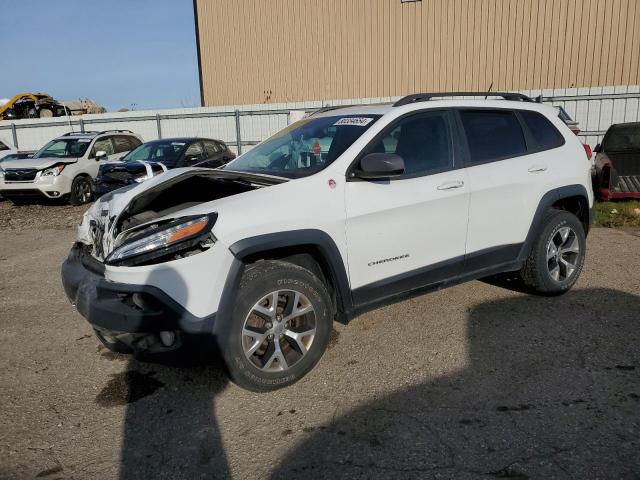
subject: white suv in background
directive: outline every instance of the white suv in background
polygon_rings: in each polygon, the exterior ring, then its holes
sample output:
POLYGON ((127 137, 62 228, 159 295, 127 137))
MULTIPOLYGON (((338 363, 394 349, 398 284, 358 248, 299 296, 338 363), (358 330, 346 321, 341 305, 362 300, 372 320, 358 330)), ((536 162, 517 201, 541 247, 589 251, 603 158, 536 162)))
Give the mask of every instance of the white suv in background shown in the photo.
POLYGON ((112 130, 100 132, 70 132, 49 142, 30 159, 8 160, 0 164, 0 194, 16 203, 20 203, 28 198, 37 196, 56 199, 66 197, 73 206, 92 201, 93 183, 99 171, 100 164, 108 160, 117 160, 133 149, 142 144, 141 137, 127 130, 112 130))
POLYGON ((485 94, 413 94, 391 105, 362 106, 321 110, 289 126, 219 170, 175 169, 129 189, 108 194, 90 208, 79 227, 78 238, 61 270, 67 295, 106 346, 116 351, 153 352, 176 348, 187 335, 215 339, 232 380, 253 391, 267 391, 294 383, 315 366, 326 348, 334 319, 345 323, 364 311, 427 291, 503 272, 518 272, 526 289, 544 295, 558 295, 572 288, 582 270, 593 201, 589 163, 582 145, 554 109, 517 94, 488 94, 505 100, 460 99, 454 97, 485 94))

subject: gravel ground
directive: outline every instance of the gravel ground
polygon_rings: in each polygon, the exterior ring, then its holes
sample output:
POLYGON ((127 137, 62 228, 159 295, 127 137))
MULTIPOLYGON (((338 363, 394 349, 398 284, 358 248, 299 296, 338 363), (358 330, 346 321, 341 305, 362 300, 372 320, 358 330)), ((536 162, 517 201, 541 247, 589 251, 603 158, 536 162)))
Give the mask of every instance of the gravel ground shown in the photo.
POLYGON ((59 280, 59 267, 73 240, 72 225, 84 209, 23 207, 14 212, 4 201, 0 205, 0 451, 0 478, 88 479, 263 478, 636 478, 640 476, 640 238, 636 231, 595 229, 589 238, 586 268, 575 289, 563 297, 542 298, 483 282, 471 282, 380 309, 357 318, 347 327, 337 325, 331 347, 314 371, 293 387, 268 394, 251 394, 227 382, 216 363, 205 363, 189 352, 143 361, 110 353, 100 347, 86 322, 68 305, 59 280))
POLYGON ((0 232, 19 231, 30 229, 65 229, 74 228, 79 222, 83 213, 88 209, 90 205, 72 206, 62 202, 34 203, 18 206, 14 206, 11 201, 0 198, 0 232))

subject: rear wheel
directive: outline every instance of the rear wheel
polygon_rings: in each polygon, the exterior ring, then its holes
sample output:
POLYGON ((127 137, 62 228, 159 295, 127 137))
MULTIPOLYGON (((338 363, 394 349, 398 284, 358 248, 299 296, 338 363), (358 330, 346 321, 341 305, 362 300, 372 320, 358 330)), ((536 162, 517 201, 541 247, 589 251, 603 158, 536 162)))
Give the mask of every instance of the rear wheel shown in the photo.
POLYGON ((531 252, 520 274, 524 283, 535 292, 544 295, 558 295, 566 292, 575 284, 583 268, 586 249, 586 238, 582 224, 576 216, 566 211, 551 209, 546 214, 543 221, 543 228, 535 241, 531 252))
POLYGON ((310 271, 296 265, 280 261, 262 261, 248 267, 243 276, 232 317, 222 326, 218 335, 221 352, 232 380, 243 388, 259 392, 270 391, 295 383, 313 368, 325 351, 330 337, 332 318, 331 300, 323 282, 310 271))
POLYGON ((91 201, 93 196, 93 186, 90 178, 85 176, 76 177, 72 183, 69 201, 71 205, 79 205, 87 203, 91 201))

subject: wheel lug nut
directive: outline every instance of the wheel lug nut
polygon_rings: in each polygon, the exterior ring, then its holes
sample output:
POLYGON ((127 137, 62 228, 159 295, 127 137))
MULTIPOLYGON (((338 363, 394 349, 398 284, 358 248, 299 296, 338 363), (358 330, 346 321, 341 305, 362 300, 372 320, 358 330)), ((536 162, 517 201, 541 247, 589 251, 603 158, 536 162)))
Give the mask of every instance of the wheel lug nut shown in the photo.
POLYGON ((271 322, 267 322, 266 324, 266 328, 270 328, 268 329, 272 328, 272 324, 271 322))

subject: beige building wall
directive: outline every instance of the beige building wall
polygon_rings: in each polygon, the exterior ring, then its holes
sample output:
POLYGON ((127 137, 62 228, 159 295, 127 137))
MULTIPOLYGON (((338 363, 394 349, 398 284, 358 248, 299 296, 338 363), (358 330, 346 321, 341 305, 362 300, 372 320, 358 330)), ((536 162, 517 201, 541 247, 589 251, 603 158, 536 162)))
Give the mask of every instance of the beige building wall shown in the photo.
POLYGON ((510 90, 640 84, 640 0, 426 0, 402 3, 398 0, 194 0, 201 67, 201 83, 204 105, 263 103, 395 96, 425 91, 510 90))

